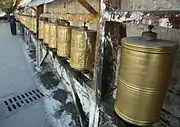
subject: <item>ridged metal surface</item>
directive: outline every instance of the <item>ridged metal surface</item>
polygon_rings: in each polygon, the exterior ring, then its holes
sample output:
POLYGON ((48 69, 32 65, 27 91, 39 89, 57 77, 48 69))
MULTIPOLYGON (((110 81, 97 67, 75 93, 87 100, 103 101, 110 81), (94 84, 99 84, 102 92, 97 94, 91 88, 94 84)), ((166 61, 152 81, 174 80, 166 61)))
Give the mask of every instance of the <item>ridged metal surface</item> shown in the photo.
POLYGON ((44 21, 40 20, 39 21, 39 39, 43 39, 44 34, 43 30, 44 32, 44 21))
POLYGON ((72 32, 71 49, 70 63, 71 67, 80 70, 90 70, 92 67, 94 62, 94 58, 96 38, 96 33, 95 31, 80 29, 73 29, 72 32))
POLYGON ((33 32, 36 33, 37 31, 37 22, 35 17, 33 17, 32 21, 33 19, 33 32))
POLYGON ((49 33, 49 47, 55 49, 57 48, 57 24, 51 23, 49 25, 50 28, 49 33))
POLYGON ((33 18, 31 17, 30 23, 31 21, 30 31, 33 31, 33 18))
POLYGON ((46 22, 44 22, 44 33, 43 40, 44 44, 49 44, 49 35, 50 27, 50 23, 46 22))
POLYGON ((118 91, 115 106, 115 110, 118 115, 123 119, 128 122, 133 124, 143 126, 150 125, 159 120, 160 114, 161 109, 163 104, 169 81, 171 75, 173 60, 173 56, 176 48, 176 44, 172 42, 162 40, 152 41, 147 41, 139 37, 128 37, 123 39, 120 63, 119 80, 118 91))
POLYGON ((58 39, 57 46, 57 55, 60 56, 69 58, 70 57, 71 43, 71 29, 73 29, 69 26, 58 26, 57 30, 58 32, 57 41, 58 39))

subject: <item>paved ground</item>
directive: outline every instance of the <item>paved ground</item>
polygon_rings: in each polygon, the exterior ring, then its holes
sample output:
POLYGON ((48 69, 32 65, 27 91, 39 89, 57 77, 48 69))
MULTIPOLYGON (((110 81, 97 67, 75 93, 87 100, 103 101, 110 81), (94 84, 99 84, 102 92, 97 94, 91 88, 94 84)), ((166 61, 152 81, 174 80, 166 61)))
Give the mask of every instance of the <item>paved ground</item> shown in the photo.
MULTIPOLYGON (((54 74, 48 70, 48 75, 43 68, 39 79, 39 83, 36 78, 38 74, 34 72, 24 52, 24 43, 19 36, 14 36, 10 35, 10 31, 8 24, 0 23, 0 113, 4 113, 3 109, 1 105, 5 99, 10 98, 8 97, 16 96, 30 89, 40 87, 40 83, 45 84, 41 86, 43 90, 45 95, 49 96, 37 102, 30 105, 24 106, 24 107, 9 115, 5 118, 0 118, 0 127, 78 127, 77 122, 78 124, 78 118, 74 109, 72 99, 69 93, 64 91, 61 84, 61 88, 58 87, 58 84, 64 82, 56 80, 52 78, 48 80, 50 74, 54 74), (43 79, 47 80, 43 83, 43 79), (56 82, 56 86, 52 85, 56 82), (60 99, 64 97, 66 99, 60 99), (65 111, 68 110, 70 111, 65 111)), ((48 66, 47 62, 45 66, 48 66)), ((31 54, 28 55, 31 56, 31 54)))
MULTIPOLYGON (((23 52, 23 41, 20 41, 20 37, 10 35, 9 26, 6 25, 8 24, 0 24, 0 99, 3 100, 8 97, 23 93, 27 90, 32 88, 37 87, 35 83, 31 69, 27 62, 27 61, 23 52)), ((0 126, 3 127, 44 127, 44 123, 45 124, 48 122, 45 114, 46 113, 44 107, 43 101, 40 101, 40 102, 28 107, 24 108, 23 108, 16 113, 12 115, 7 118, 0 121, 0 126)))

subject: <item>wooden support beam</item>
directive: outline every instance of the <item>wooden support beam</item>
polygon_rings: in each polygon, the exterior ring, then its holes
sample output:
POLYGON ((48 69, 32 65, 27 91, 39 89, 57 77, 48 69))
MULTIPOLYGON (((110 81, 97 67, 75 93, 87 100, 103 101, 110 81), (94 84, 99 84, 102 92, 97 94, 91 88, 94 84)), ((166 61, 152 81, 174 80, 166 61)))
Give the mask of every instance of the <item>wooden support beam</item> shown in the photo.
POLYGON ((37 7, 37 11, 38 15, 42 14, 44 9, 44 5, 43 4, 38 6, 37 7))
POLYGON ((15 3, 15 7, 18 8, 16 7, 20 4, 21 0, 16 0, 15 3))
POLYGON ((33 7, 31 7, 32 10, 37 11, 37 9, 33 7))
POLYGON ((92 23, 96 23, 98 19, 99 18, 92 16, 94 15, 88 14, 52 14, 54 15, 45 13, 41 15, 41 17, 55 19, 59 19, 66 20, 74 22, 81 22, 92 23))
POLYGON ((95 16, 99 15, 98 14, 98 12, 85 0, 77 0, 82 6, 92 14, 95 16))
MULTIPOLYGON (((36 28, 37 38, 39 38, 39 22, 40 14, 44 13, 43 12, 43 8, 44 6, 43 5, 39 5, 38 7, 37 5, 36 18, 36 24, 37 22, 36 26, 37 30, 36 28)), ((38 63, 38 65, 39 65, 39 64, 38 63)))

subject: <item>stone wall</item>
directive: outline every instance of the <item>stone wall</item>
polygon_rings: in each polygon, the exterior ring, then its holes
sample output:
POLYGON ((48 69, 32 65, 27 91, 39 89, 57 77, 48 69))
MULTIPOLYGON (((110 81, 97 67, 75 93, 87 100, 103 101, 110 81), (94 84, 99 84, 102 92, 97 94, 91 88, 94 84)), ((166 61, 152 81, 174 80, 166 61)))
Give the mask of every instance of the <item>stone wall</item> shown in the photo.
POLYGON ((120 0, 122 1, 121 5, 121 9, 124 10, 131 10, 129 9, 134 10, 157 10, 155 11, 160 10, 179 10, 180 2, 179 0, 120 0))

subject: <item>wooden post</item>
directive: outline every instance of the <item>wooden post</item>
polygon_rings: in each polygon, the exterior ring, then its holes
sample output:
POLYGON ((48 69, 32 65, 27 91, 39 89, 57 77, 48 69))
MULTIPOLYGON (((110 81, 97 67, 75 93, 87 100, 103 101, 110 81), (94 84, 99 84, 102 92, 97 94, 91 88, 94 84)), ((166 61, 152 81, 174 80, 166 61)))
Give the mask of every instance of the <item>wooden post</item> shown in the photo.
POLYGON ((21 0, 16 0, 15 3, 15 7, 18 8, 16 7, 20 4, 21 0))
POLYGON ((36 30, 37 34, 37 38, 39 38, 39 18, 41 13, 42 15, 44 8, 43 10, 44 5, 41 5, 37 6, 37 14, 36 18, 37 22, 37 32, 36 30))
MULTIPOLYGON (((93 86, 94 92, 91 93, 91 98, 90 96, 91 103, 90 101, 91 105, 90 109, 89 122, 89 127, 98 127, 99 123, 99 117, 100 119, 99 115, 100 113, 97 101, 98 101, 97 96, 97 83, 98 85, 100 81, 101 83, 101 75, 100 76, 99 78, 99 65, 100 61, 99 54, 100 50, 99 52, 100 44, 100 27, 101 29, 100 24, 101 24, 100 21, 101 15, 100 17, 101 9, 101 1, 103 0, 99 0, 98 5, 99 3, 99 7, 97 21, 96 20, 97 28, 97 33, 96 48, 95 65, 93 80, 93 86)), ((100 71, 100 75, 101 73, 100 71)))
MULTIPOLYGON (((37 22, 36 26, 37 30, 36 28, 37 41, 39 37, 39 22, 40 14, 42 14, 44 9, 43 10, 44 5, 39 5, 38 7, 37 5, 36 19, 36 24, 37 22)), ((36 51, 37 59, 37 67, 39 70, 40 67, 41 55, 40 51, 41 53, 41 46, 38 40, 37 43, 37 47, 36 45, 37 49, 36 51)))

